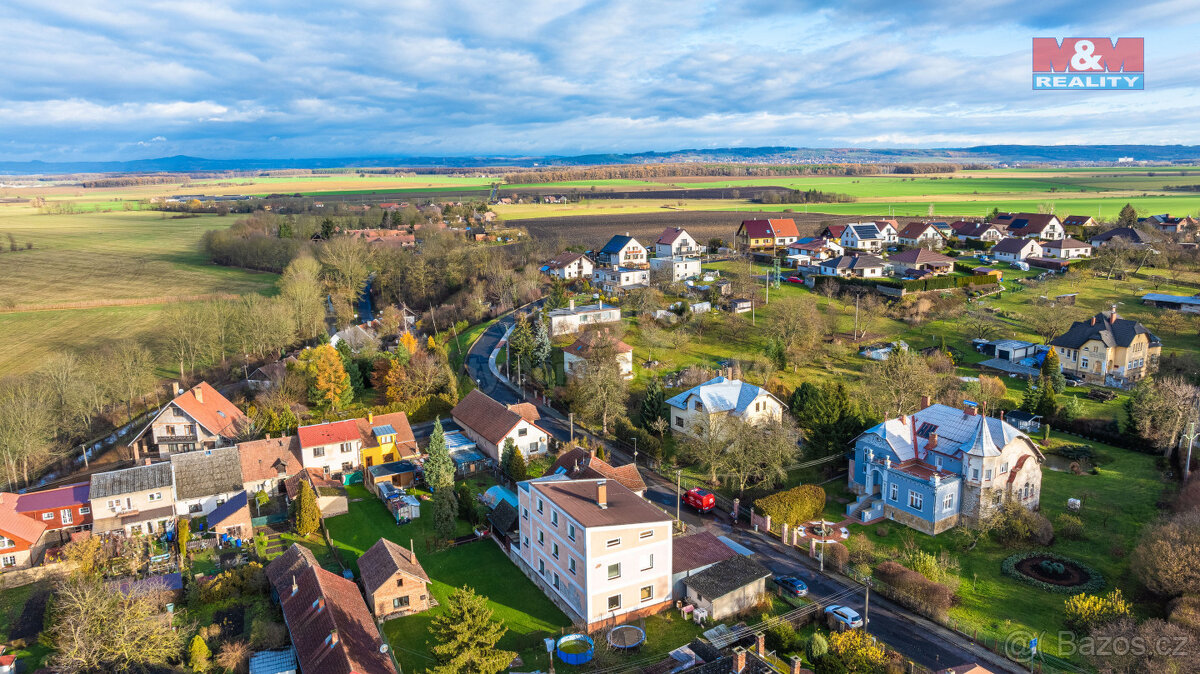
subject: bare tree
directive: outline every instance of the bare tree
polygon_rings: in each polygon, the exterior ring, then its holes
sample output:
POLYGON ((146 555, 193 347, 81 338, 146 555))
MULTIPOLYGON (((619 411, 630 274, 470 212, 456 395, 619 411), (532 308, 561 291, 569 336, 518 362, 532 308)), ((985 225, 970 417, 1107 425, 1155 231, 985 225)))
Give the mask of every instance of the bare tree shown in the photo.
POLYGON ((999 327, 995 319, 990 315, 981 310, 976 310, 967 312, 960 322, 968 339, 984 339, 989 340, 994 338, 999 331, 999 327))
POLYGON ((77 579, 58 586, 54 598, 53 623, 47 628, 47 635, 54 647, 52 666, 58 671, 76 673, 99 671, 129 671, 160 667, 178 657, 182 647, 182 634, 189 630, 177 630, 171 621, 162 619, 160 608, 164 603, 163 592, 146 585, 125 594, 115 587, 107 587, 97 580, 77 579))
POLYGON ((884 418, 910 413, 916 409, 922 395, 935 395, 938 385, 938 375, 934 373, 924 358, 910 350, 894 349, 886 360, 869 362, 864 371, 866 385, 863 390, 864 398, 877 415, 884 418))
POLYGON ((1047 345, 1055 336, 1065 333, 1075 320, 1075 313, 1065 307, 1037 306, 1030 306, 1021 314, 1020 319, 1027 327, 1035 332, 1047 345))
POLYGON ((734 423, 727 414, 709 414, 701 412, 695 416, 687 429, 688 433, 681 443, 682 456, 688 460, 703 466, 708 473, 710 485, 718 485, 718 475, 725 469, 726 456, 735 436, 734 423))
POLYGON ((732 448, 724 456, 724 466, 731 476, 739 493, 744 493, 745 489, 751 484, 769 489, 787 480, 787 466, 793 463, 799 454, 797 442, 799 435, 791 418, 785 415, 778 419, 765 420, 755 423, 734 423, 733 428, 734 439, 732 448))
POLYGON ((353 301, 359 296, 365 286, 369 273, 369 264, 371 260, 371 251, 365 241, 347 236, 339 236, 324 244, 319 251, 319 260, 322 266, 324 277, 331 288, 353 301))
POLYGON ((118 399, 125 404, 128 422, 133 420, 133 404, 153 389, 157 382, 152 355, 149 350, 132 340, 122 340, 104 351, 104 361, 118 399))
POLYGON ((297 334, 300 339, 310 339, 318 335, 324 330, 326 313, 323 301, 324 295, 320 278, 321 264, 307 254, 296 258, 288 265, 280 279, 280 297, 289 305, 296 324, 297 334))
POLYGON ((0 451, 8 471, 9 485, 15 487, 18 483, 18 470, 23 477, 24 484, 29 485, 29 463, 47 457, 53 450, 52 444, 55 434, 55 421, 50 390, 35 376, 25 376, 0 383, 0 451))

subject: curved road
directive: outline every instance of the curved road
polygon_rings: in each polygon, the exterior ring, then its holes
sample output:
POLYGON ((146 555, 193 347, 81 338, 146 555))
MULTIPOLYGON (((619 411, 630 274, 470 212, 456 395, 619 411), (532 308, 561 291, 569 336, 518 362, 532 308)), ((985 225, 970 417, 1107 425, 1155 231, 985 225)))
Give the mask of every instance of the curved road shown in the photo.
MULTIPOLYGON (((1017 673, 1027 671, 970 643, 964 638, 878 596, 871 596, 869 632, 918 664, 934 670, 978 661, 995 670, 1017 673)), ((691 531, 706 529, 719 536, 727 536, 755 552, 757 560, 777 575, 794 575, 804 579, 810 588, 810 596, 826 605, 828 597, 844 597, 833 602, 851 607, 864 615, 865 598, 861 586, 838 577, 822 573, 815 561, 781 544, 773 538, 755 533, 741 526, 731 526, 728 514, 719 512, 704 517, 685 506, 679 512, 691 531)), ((469 351, 465 364, 469 375, 483 392, 505 405, 523 401, 522 397, 507 383, 496 378, 489 367, 489 358, 515 320, 511 312, 483 333, 469 351)), ((645 497, 673 516, 677 497, 674 484, 657 473, 641 470, 648 487, 645 497)), ((539 425, 561 442, 568 442, 571 434, 568 421, 559 413, 532 399, 523 400, 536 404, 542 416, 539 425)), ((627 463, 632 459, 622 448, 606 443, 614 463, 627 463)), ((576 434, 586 433, 577 427, 576 434)))

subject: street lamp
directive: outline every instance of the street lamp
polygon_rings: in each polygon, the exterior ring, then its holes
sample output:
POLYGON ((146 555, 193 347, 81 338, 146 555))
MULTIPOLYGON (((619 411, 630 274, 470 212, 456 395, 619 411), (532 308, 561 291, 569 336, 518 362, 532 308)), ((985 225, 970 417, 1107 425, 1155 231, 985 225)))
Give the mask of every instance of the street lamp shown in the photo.
POLYGON ((1190 422, 1186 433, 1181 438, 1181 444, 1185 437, 1188 442, 1186 457, 1183 469, 1183 482, 1186 483, 1189 477, 1190 471, 1190 464, 1193 447, 1197 438, 1200 438, 1200 432, 1196 432, 1196 422, 1190 422))
POLYGON ((631 439, 633 443, 634 447, 633 454, 633 462, 636 466, 638 452, 637 447, 637 437, 633 437, 629 439, 631 439))

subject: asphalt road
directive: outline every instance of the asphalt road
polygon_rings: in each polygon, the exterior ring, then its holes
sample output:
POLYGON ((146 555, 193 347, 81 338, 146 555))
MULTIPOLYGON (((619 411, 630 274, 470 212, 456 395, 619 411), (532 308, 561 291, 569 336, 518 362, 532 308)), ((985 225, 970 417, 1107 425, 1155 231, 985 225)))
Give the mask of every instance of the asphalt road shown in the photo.
MULTIPOLYGON (((966 642, 944 631, 934 631, 921 622, 912 619, 906 610, 878 596, 871 596, 869 632, 918 664, 935 670, 980 660, 966 648, 966 642)), ((728 513, 717 511, 702 515, 683 503, 679 514, 690 530, 708 529, 717 535, 726 535, 754 551, 756 558, 775 574, 798 576, 808 584, 812 597, 825 603, 827 598, 839 596, 851 587, 840 580, 820 572, 814 561, 784 547, 771 539, 731 525, 728 513)), ((468 354, 466 368, 480 390, 505 405, 522 401, 520 395, 493 376, 488 365, 489 356, 513 321, 511 316, 498 322, 482 334, 468 354)), ((672 516, 675 512, 676 492, 673 483, 656 473, 644 469, 642 473, 647 482, 646 498, 672 516)), ((539 404, 542 415, 539 425, 560 441, 569 441, 571 434, 567 421, 539 404)), ((861 616, 865 614, 865 597, 861 588, 855 584, 853 593, 835 602, 855 609, 861 616)), ((609 451, 613 463, 620 465, 630 461, 631 457, 620 448, 609 444, 609 451)), ((1010 672, 1024 671, 1012 666, 1010 672)))

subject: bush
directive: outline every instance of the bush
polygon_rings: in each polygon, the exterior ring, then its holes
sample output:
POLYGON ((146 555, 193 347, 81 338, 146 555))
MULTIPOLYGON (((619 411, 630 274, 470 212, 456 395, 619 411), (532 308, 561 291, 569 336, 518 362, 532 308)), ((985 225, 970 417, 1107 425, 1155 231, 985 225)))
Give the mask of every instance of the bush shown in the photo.
POLYGON ((1200 539, 1200 511, 1188 511, 1174 516, 1146 530, 1142 537, 1141 543, 1135 550, 1132 560, 1132 570, 1147 589, 1161 596, 1170 597, 1186 594, 1200 594, 1200 539))
POLYGON ((869 564, 875 563, 877 555, 876 555, 874 542, 863 533, 859 532, 851 535, 848 541, 848 546, 850 549, 850 561, 856 564, 864 563, 869 564))
POLYGON ((816 631, 808 641, 806 648, 806 655, 810 662, 815 662, 828 653, 829 648, 828 643, 824 636, 816 631))
POLYGON ((889 528, 885 525, 880 525, 875 528, 875 532, 878 536, 883 537, 887 537, 889 533, 889 528))
POLYGON ((268 650, 281 647, 287 643, 288 639, 287 629, 283 624, 264 618, 255 618, 252 622, 250 639, 253 648, 259 650, 268 650))
POLYGON ((1200 635, 1200 595, 1186 595, 1171 602, 1168 622, 1189 630, 1200 635))
POLYGON ((827 563, 833 566, 837 571, 843 571, 846 567, 850 557, 849 552, 845 545, 837 542, 825 543, 825 554, 827 563))
POLYGON ((826 496, 824 489, 816 485, 808 484, 773 494, 755 501, 754 506, 757 511, 771 517, 773 525, 785 523, 793 527, 815 519, 824 509, 826 496))
POLYGON ((946 585, 932 581, 925 576, 894 561, 885 561, 876 567, 875 577, 891 588, 885 591, 896 601, 926 615, 938 617, 943 616, 953 604, 954 591, 946 585))
POLYGON ((1065 538, 1075 540, 1083 538, 1084 526, 1082 521, 1079 517, 1066 513, 1062 513, 1056 519, 1056 528, 1059 534, 1065 538))
POLYGON ((1080 631, 1088 631, 1118 619, 1132 617, 1130 603, 1123 598, 1120 589, 1114 589, 1109 594, 1101 596, 1082 593, 1066 599, 1064 607, 1066 624, 1072 629, 1080 631))
POLYGON ((802 639, 796 631, 787 621, 780 621, 768 629, 766 636, 767 646, 778 653, 789 653, 798 651, 802 646, 802 639))
POLYGON ((1014 501, 1009 501, 993 514, 988 522, 990 531, 996 540, 1008 546, 1015 546, 1031 542, 1045 546, 1053 542, 1054 528, 1047 518, 1026 508, 1014 501))
POLYGON ((265 594, 267 589, 267 579, 262 564, 255 562, 251 562, 236 568, 223 572, 201 587, 200 598, 203 603, 217 602, 246 595, 265 594))

